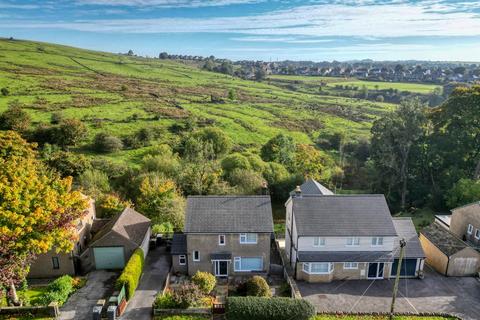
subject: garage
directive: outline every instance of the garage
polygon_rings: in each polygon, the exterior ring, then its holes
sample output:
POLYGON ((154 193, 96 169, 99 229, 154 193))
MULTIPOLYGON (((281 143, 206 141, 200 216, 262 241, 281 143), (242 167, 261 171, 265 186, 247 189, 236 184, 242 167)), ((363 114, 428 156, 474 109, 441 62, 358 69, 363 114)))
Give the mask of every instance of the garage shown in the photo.
MULTIPOLYGON (((416 276, 417 264, 417 259, 403 259, 400 274, 400 276, 405 277, 403 276, 414 277, 416 276)), ((397 272, 398 264, 399 259, 395 259, 392 266, 392 270, 391 274, 392 276, 396 276, 397 272)))
POLYGON ((124 252, 124 247, 94 247, 94 253, 95 263, 96 269, 123 269, 125 265, 124 252))

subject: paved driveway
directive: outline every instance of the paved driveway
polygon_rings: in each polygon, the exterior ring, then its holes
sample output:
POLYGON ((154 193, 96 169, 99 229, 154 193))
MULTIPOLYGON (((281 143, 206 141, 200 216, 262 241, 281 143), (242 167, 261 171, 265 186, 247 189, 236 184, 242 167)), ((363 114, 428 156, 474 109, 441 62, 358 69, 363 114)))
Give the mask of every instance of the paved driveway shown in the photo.
POLYGON ((68 300, 60 309, 61 313, 59 319, 64 320, 69 320, 73 319, 77 320, 91 319, 92 308, 96 305, 97 300, 107 298, 106 296, 113 288, 115 280, 118 275, 117 273, 104 271, 98 270, 100 271, 94 271, 88 274, 86 285, 73 294, 68 300))
MULTIPOLYGON (((443 312, 450 313, 469 320, 480 319, 480 282, 473 277, 455 278, 449 278, 442 276, 426 265, 425 279, 401 279, 399 286, 399 292, 395 310, 399 312, 443 312)), ((365 280, 337 281, 326 284, 309 284, 301 281, 297 283, 303 297, 313 303, 318 311, 339 312, 389 312, 394 280, 386 280, 369 281, 365 280)))
POLYGON ((124 314, 121 318, 123 320, 144 320, 152 318, 152 305, 156 295, 162 288, 170 267, 170 254, 166 252, 164 246, 150 251, 147 257, 145 265, 144 272, 134 296, 130 301, 124 314))

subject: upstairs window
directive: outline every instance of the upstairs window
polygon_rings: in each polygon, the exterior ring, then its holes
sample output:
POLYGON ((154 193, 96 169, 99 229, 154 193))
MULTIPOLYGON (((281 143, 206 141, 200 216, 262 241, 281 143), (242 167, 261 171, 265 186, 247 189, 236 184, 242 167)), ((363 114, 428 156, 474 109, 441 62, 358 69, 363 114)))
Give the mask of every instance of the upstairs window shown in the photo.
POLYGON ((360 244, 360 238, 358 237, 348 237, 346 243, 347 246, 359 246, 360 244))
POLYGON ((240 243, 243 244, 256 244, 257 242, 257 234, 253 233, 244 233, 240 234, 240 243))
POLYGON ((52 257, 52 261, 53 269, 59 269, 60 265, 59 267, 59 258, 57 257, 52 257))
POLYGON ((382 246, 383 244, 383 237, 372 237, 372 246, 382 246))
POLYGON ((225 235, 219 235, 218 239, 219 239, 218 241, 219 245, 223 246, 224 244, 225 246, 225 235))
POLYGON ((325 238, 321 237, 314 237, 313 240, 313 245, 314 247, 325 246, 326 241, 325 238))
POLYGON ((473 225, 469 224, 468 225, 467 232, 468 234, 472 234, 473 232, 473 225))
POLYGON ((193 251, 193 261, 200 261, 200 255, 199 251, 193 251))

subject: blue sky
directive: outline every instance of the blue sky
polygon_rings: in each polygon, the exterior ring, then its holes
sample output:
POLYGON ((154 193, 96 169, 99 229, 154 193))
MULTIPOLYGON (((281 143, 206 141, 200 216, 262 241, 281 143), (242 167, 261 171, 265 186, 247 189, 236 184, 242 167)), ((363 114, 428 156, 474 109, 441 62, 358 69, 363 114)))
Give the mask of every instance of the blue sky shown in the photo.
POLYGON ((86 48, 114 52, 125 52, 132 48, 137 54, 155 56, 162 51, 172 53, 222 57, 234 59, 274 60, 348 60, 368 58, 378 60, 443 60, 480 61, 480 0, 432 0, 424 1, 402 0, 175 0, 22 0, 0 0, 0 36, 44 41, 71 45, 86 48))

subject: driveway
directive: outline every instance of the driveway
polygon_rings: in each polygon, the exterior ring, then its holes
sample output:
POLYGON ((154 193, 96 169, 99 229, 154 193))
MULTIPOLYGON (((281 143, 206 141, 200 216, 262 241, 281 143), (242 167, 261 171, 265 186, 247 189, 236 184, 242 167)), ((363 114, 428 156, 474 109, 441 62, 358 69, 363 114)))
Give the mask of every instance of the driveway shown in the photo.
POLYGON ((117 273, 104 271, 98 270, 100 271, 94 271, 88 274, 86 285, 73 294, 68 300, 60 309, 61 313, 59 319, 63 320, 80 319, 91 319, 92 317, 91 313, 93 308, 96 304, 97 300, 107 298, 106 296, 113 290, 115 280, 118 275, 117 273))
MULTIPOLYGON (((463 319, 474 320, 480 318, 480 305, 477 300, 480 295, 480 282, 472 277, 445 277, 439 274, 428 266, 425 266, 425 279, 402 279, 399 284, 399 290, 395 310, 399 312, 443 312, 453 314, 463 319)), ((337 312, 389 312, 394 281, 394 279, 370 281, 364 280, 336 281, 325 284, 311 284, 301 281, 296 282, 303 297, 313 303, 318 311, 337 312)))
POLYGON ((129 320, 152 319, 152 305, 159 290, 162 290, 165 280, 170 268, 170 254, 166 252, 164 247, 159 247, 149 251, 147 258, 146 257, 144 272, 139 285, 133 297, 129 302, 126 310, 124 314, 121 318, 123 320, 129 320))

